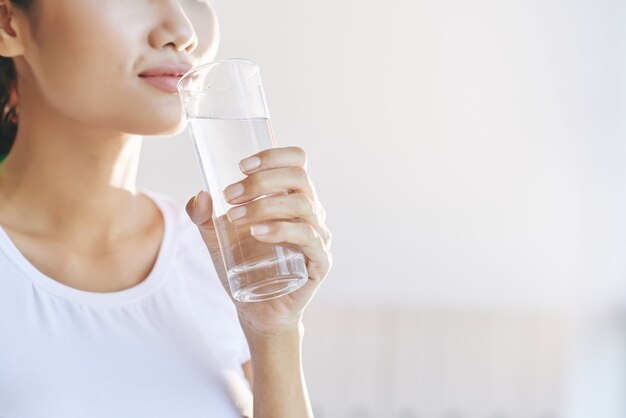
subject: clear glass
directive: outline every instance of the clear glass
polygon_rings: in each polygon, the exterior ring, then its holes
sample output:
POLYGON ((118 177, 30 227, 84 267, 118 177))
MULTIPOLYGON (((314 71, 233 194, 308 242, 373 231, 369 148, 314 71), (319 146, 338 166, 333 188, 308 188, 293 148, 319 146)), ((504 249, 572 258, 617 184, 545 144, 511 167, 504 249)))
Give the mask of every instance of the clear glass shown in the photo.
POLYGON ((202 174, 204 185, 211 195, 213 202, 213 220, 232 295, 236 300, 248 302, 272 299, 292 292, 301 287, 308 279, 304 256, 299 247, 287 244, 278 245, 260 242, 250 235, 250 224, 236 226, 228 220, 226 213, 232 206, 225 200, 222 191, 229 185, 245 179, 238 162, 262 150, 276 147, 258 65, 249 60, 232 58, 213 62, 192 69, 183 76, 178 84, 178 90, 185 109, 188 125, 202 174))

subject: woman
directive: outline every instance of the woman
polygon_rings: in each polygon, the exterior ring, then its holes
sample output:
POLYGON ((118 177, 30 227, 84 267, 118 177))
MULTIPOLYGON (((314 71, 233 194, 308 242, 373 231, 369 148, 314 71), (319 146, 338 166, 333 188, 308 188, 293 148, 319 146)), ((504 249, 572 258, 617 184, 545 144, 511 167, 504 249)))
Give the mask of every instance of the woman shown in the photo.
POLYGON ((176 134, 184 128, 184 113, 178 96, 156 87, 140 75, 148 70, 173 63, 184 69, 213 59, 218 45, 218 24, 210 4, 196 0, 0 0, 0 52, 4 110, 0 143, 6 155, 0 167, 0 417, 252 417, 292 418, 313 416, 301 368, 302 312, 331 267, 330 234, 324 223, 325 214, 306 171, 306 154, 298 147, 275 148, 250 156, 251 169, 242 164, 242 182, 225 190, 244 190, 230 202, 247 208, 246 217, 233 221, 242 226, 267 225, 267 232, 256 239, 268 243, 284 242, 300 246, 307 258, 309 281, 300 290, 275 300, 242 304, 230 299, 211 216, 212 200, 206 191, 184 202, 148 190, 136 191, 135 181, 142 135, 176 134))

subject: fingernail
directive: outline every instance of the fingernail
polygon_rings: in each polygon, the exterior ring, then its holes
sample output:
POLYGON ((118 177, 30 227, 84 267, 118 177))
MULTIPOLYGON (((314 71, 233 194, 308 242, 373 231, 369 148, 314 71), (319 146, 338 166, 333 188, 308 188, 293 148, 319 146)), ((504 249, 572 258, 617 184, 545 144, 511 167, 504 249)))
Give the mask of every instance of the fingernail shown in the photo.
POLYGON ((229 220, 232 221, 238 219, 239 219, 245 216, 247 212, 246 207, 242 206, 238 206, 229 210, 227 213, 229 220))
POLYGON ((240 164, 240 168, 244 171, 249 171, 254 169, 260 166, 261 162, 260 158, 259 158, 255 156, 254 157, 250 157, 241 161, 240 164))
POLYGON ((199 208, 200 196, 203 192, 203 190, 201 190, 194 198, 193 207, 195 208, 199 208))
POLYGON ((262 224, 258 225, 256 225, 251 227, 251 235, 255 235, 254 236, 267 234, 269 231, 269 226, 262 224))
POLYGON ((236 183, 238 184, 231 185, 227 187, 224 191, 224 194, 227 200, 231 200, 236 198, 242 195, 244 190, 244 185, 240 183, 236 183))

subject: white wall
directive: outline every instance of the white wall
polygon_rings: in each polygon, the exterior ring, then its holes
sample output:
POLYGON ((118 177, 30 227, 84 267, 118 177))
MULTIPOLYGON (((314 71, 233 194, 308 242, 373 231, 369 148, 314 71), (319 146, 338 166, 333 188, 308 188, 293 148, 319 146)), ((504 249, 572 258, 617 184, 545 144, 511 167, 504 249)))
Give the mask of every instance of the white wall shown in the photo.
MULTIPOLYGON (((248 1, 212 0, 221 21, 221 47, 218 57, 245 57, 259 62, 279 146, 300 145, 309 153, 309 171, 328 214, 327 222, 333 233, 334 266, 315 303, 340 302, 430 306, 520 307, 574 312, 579 318, 603 318, 614 310, 621 319, 626 303, 626 7, 624 0, 492 0, 400 1, 383 2, 370 0, 248 1)), ((190 139, 185 133, 176 138, 145 138, 140 184, 181 197, 194 195, 202 186, 190 139)), ((607 359, 611 376, 588 377, 613 388, 625 387, 624 367, 607 359)), ((574 363, 588 365, 603 357, 582 343, 574 363)), ((621 343, 607 348, 617 360, 626 348, 618 324, 611 335, 621 343)), ((579 320, 579 335, 589 335, 601 322, 579 320)), ((571 381, 585 381, 589 375, 575 369, 571 381)), ((604 410, 602 417, 614 417, 604 410)))
MULTIPOLYGON (((309 171, 328 214, 328 224, 334 233, 332 274, 320 292, 319 298, 356 298, 411 303, 571 304, 578 296, 604 304, 626 299, 626 289, 622 281, 626 203, 626 129, 624 119, 626 8, 619 0, 539 1, 362 1, 276 1, 240 2, 213 0, 221 23, 222 42, 218 57, 247 57, 260 63, 278 146, 299 145, 309 152, 309 171)), ((203 186, 187 133, 175 138, 146 138, 140 183, 179 196, 191 196, 203 186)))

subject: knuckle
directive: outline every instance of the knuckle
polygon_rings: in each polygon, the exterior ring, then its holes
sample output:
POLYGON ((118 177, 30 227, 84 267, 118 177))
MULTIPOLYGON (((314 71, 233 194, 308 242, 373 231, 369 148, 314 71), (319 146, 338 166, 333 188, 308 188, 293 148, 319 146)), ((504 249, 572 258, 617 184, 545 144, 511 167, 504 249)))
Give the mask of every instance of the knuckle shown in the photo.
POLYGON ((248 208, 248 218, 253 219, 260 219, 264 218, 266 213, 269 212, 267 199, 263 198, 251 202, 246 205, 248 208))
POLYGON ((325 208, 318 202, 317 201, 316 209, 316 213, 317 213, 321 216, 321 220, 323 224, 326 220, 327 215, 326 212, 325 208))
POLYGON ((288 174, 291 179, 292 188, 298 189, 306 192, 314 196, 314 189, 310 178, 307 171, 303 167, 295 166, 291 166, 289 169, 289 174, 288 174))
POLYGON ((272 231, 273 235, 281 237, 285 235, 285 223, 283 222, 273 222, 272 231))
POLYGON ((291 149, 297 154, 298 158, 302 164, 302 166, 306 167, 307 163, 307 155, 304 149, 298 146, 292 146, 291 149))
POLYGON ((290 241, 294 240, 299 232, 298 228, 296 223, 286 221, 276 222, 280 224, 279 231, 278 235, 284 238, 284 241, 290 241))
POLYGON ((308 178, 308 174, 304 168, 299 166, 291 166, 290 170, 290 174, 293 178, 302 183, 308 183, 309 179, 308 178))
POLYGON ((310 237, 314 240, 318 240, 322 237, 320 235, 313 225, 309 224, 306 224, 307 232, 310 237))
POLYGON ((315 215, 315 204, 307 194, 299 192, 301 193, 297 193, 300 209, 301 214, 306 216, 315 215))
POLYGON ((330 246, 332 242, 332 232, 325 226, 324 225, 324 230, 326 234, 326 240, 327 246, 331 247, 330 246))
POLYGON ((283 196, 265 196, 256 200, 255 202, 258 202, 259 208, 259 213, 265 218, 274 218, 284 215, 286 205, 283 196))
POLYGON ((264 176, 264 172, 260 172, 254 173, 249 176, 247 180, 248 182, 246 189, 246 193, 249 194, 259 190, 263 190, 267 181, 264 176))

